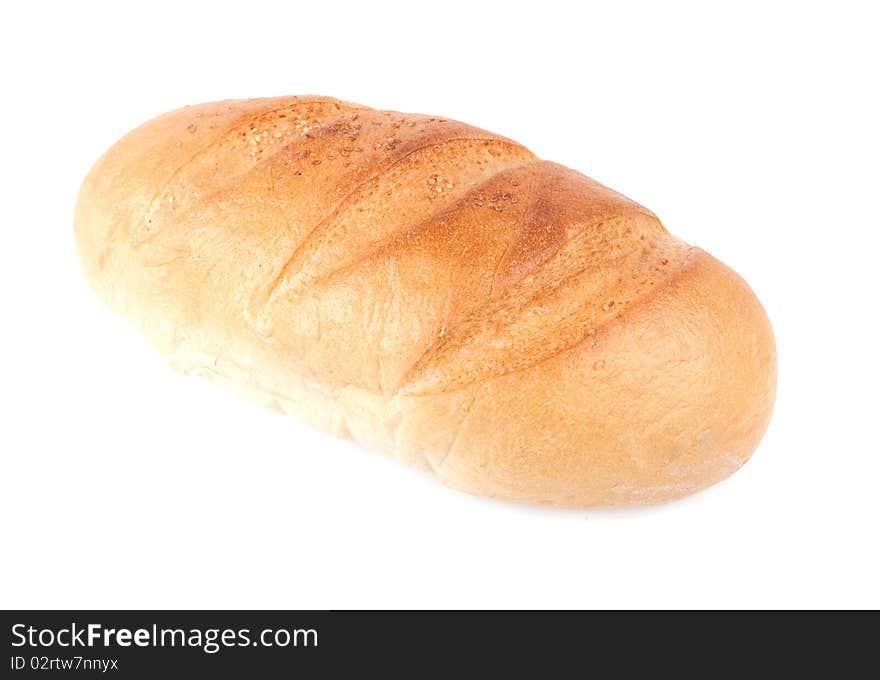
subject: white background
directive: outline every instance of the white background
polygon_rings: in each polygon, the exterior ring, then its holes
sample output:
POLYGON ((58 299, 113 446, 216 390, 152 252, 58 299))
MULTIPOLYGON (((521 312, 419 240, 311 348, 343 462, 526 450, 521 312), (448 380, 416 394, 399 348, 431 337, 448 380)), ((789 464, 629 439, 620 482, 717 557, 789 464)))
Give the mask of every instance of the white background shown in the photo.
POLYGON ((878 248, 880 173, 878 20, 869 3, 702 3, 406 2, 333 2, 142 3, 6 3, 2 10, 2 157, 2 425, 0 429, 0 607, 343 608, 382 607, 880 607, 878 391, 878 248), (454 117, 520 140, 541 156, 576 168, 653 209, 671 231, 733 265, 759 294, 775 327, 779 353, 779 396, 771 427, 751 463, 718 487, 681 502, 637 511, 550 511, 468 497, 371 452, 329 438, 166 368, 134 331, 99 304, 79 273, 72 246, 72 210, 79 183, 93 162, 115 139, 150 117, 184 104, 224 98, 304 93, 327 94, 377 107, 454 117))

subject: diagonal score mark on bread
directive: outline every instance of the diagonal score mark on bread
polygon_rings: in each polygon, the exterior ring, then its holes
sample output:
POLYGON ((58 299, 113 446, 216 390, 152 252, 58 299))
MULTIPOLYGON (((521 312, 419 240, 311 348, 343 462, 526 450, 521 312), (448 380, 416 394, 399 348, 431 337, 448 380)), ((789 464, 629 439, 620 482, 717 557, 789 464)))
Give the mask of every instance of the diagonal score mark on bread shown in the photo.
MULTIPOLYGON (((233 100, 227 104, 229 109, 240 109, 232 121, 213 130, 207 141, 175 168, 165 182, 157 188, 142 221, 133 228, 131 239, 134 247, 140 247, 158 233, 168 221, 180 216, 186 209, 189 203, 209 197, 216 192, 218 179, 227 184, 265 162, 301 137, 308 135, 313 127, 322 126, 345 115, 368 109, 325 97, 298 97, 291 101, 273 99, 242 102, 233 100), (221 177, 217 175, 216 154, 222 154, 226 160, 221 177)), ((186 129, 194 133, 202 121, 194 120, 186 129)))
POLYGON ((522 370, 584 341, 595 347, 604 324, 622 315, 629 306, 674 272, 684 255, 685 245, 662 239, 666 232, 654 216, 637 205, 625 202, 594 182, 591 188, 594 195, 605 193, 616 199, 613 206, 577 206, 576 214, 565 214, 544 197, 563 192, 553 181, 574 179, 576 192, 584 191, 583 178, 558 165, 540 162, 541 182, 534 187, 527 213, 519 220, 522 227, 511 239, 491 277, 488 296, 481 305, 470 308, 430 346, 396 387, 399 392, 415 395, 460 388, 469 383, 522 370), (629 277, 607 276, 607 271, 627 270, 629 277), (559 228, 555 238, 546 238, 553 224, 559 228))
POLYGON ((354 186, 326 218, 309 231, 305 239, 299 244, 269 287, 267 298, 272 299, 331 274, 406 229, 414 221, 423 223, 455 202, 476 184, 505 169, 534 159, 533 154, 523 147, 507 140, 490 137, 453 137, 429 138, 354 186), (394 191, 413 174, 424 173, 439 164, 446 164, 444 172, 428 173, 426 194, 433 200, 428 204, 414 204, 410 210, 400 210, 391 215, 385 215, 381 222, 361 219, 357 213, 369 212, 369 202, 382 202, 389 191, 394 191), (489 168, 474 164, 473 159, 464 158, 460 168, 449 167, 456 160, 444 158, 451 149, 466 153, 483 154, 495 158, 489 168))

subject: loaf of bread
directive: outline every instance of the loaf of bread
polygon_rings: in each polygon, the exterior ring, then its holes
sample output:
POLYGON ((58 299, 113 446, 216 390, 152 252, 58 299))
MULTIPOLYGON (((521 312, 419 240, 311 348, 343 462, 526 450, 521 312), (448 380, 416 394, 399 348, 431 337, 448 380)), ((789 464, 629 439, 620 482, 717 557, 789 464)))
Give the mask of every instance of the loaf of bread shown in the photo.
POLYGON ((709 255, 670 235, 650 211, 571 169, 541 159, 509 139, 449 119, 382 111, 323 97, 286 97, 219 102, 185 107, 154 119, 125 136, 98 161, 83 183, 74 217, 77 250, 88 279, 103 301, 132 322, 176 368, 203 375, 302 421, 436 474, 447 485, 471 493, 520 502, 576 507, 652 504, 687 495, 726 477, 748 460, 767 426, 775 396, 776 366, 773 332, 759 302, 741 277, 709 255))

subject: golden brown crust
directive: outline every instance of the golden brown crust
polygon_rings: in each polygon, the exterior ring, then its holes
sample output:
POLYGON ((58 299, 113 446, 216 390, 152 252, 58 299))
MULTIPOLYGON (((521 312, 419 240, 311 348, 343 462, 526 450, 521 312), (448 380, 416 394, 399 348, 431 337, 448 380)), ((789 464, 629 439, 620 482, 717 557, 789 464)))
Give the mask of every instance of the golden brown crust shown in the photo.
POLYGON ((310 423, 435 471, 444 482, 467 491, 515 500, 568 506, 619 505, 662 501, 685 495, 725 477, 749 457, 767 424, 775 391, 775 355, 771 330, 759 303, 741 278, 709 256, 671 236, 648 210, 570 169, 540 160, 516 142, 452 120, 379 111, 318 96, 207 103, 165 114, 128 134, 101 158, 84 182, 75 217, 77 249, 90 282, 109 304, 132 321, 180 369, 202 373, 310 423))

